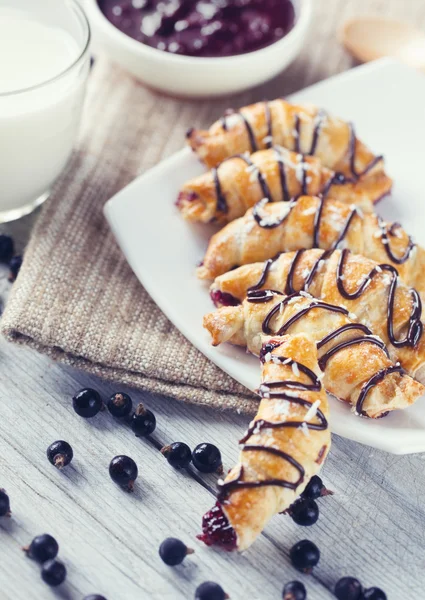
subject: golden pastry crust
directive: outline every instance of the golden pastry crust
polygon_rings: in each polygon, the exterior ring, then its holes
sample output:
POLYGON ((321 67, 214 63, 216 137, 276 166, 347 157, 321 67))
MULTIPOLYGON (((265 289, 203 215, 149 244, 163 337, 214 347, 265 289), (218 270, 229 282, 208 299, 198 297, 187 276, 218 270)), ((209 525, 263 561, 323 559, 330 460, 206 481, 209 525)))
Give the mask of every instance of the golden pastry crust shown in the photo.
POLYGON ((211 238, 202 266, 197 269, 199 279, 213 279, 237 266, 253 263, 271 258, 282 252, 286 252, 317 247, 328 251, 336 246, 350 249, 353 253, 361 254, 380 263, 388 263, 397 268, 400 276, 407 285, 414 287, 421 293, 425 293, 425 250, 414 244, 408 234, 397 224, 385 222, 373 213, 364 214, 355 207, 329 199, 325 200, 316 197, 302 196, 294 203, 283 202, 266 204, 249 210, 244 216, 228 224, 211 238))
POLYGON ((243 443, 238 463, 226 476, 222 490, 229 486, 229 494, 223 494, 221 505, 229 523, 236 533, 237 549, 243 551, 249 547, 274 515, 287 509, 302 492, 313 475, 318 473, 329 451, 331 440, 330 430, 327 423, 329 412, 327 397, 320 380, 316 379, 319 390, 300 390, 288 385, 287 381, 298 382, 311 386, 313 380, 299 369, 304 366, 317 376, 320 372, 317 362, 317 351, 314 343, 305 333, 262 340, 271 342, 271 350, 262 364, 262 398, 258 412, 250 428, 255 430, 243 443), (282 395, 286 392, 306 401, 307 405, 303 406, 287 398, 267 398, 267 382, 280 382, 282 386, 270 388, 273 393, 282 395), (243 470, 242 482, 262 482, 259 487, 239 488, 230 487, 241 472, 241 466, 243 470), (268 480, 278 480, 289 487, 263 484, 268 480), (272 428, 261 428, 261 421, 283 425, 272 428), (278 452, 284 453, 299 464, 298 468, 278 452), (279 360, 292 359, 295 363, 282 364, 279 360), (305 424, 296 426, 287 426, 293 422, 305 424), (308 428, 308 424, 319 427, 319 429, 308 428), (260 449, 252 449, 253 445, 260 449), (313 410, 308 414, 313 405, 313 410))
POLYGON ((362 190, 357 190, 353 183, 336 184, 334 172, 322 166, 316 157, 307 157, 279 147, 269 149, 257 152, 251 155, 241 155, 224 160, 216 169, 188 181, 181 190, 177 201, 177 205, 183 217, 190 221, 209 222, 213 220, 224 223, 229 222, 245 214, 246 210, 254 205, 265 197, 271 202, 285 202, 302 194, 316 195, 320 194, 350 204, 356 204, 365 212, 370 212, 374 209, 369 195, 362 190))
POLYGON ((350 403, 356 412, 376 419, 390 411, 406 408, 415 402, 424 392, 424 387, 402 371, 390 358, 383 342, 362 324, 357 322, 355 316, 340 306, 317 300, 304 292, 287 296, 268 290, 252 294, 239 306, 221 308, 204 316, 204 327, 209 331, 214 345, 228 342, 245 347, 254 354, 260 354, 263 335, 274 335, 308 333, 317 344, 319 351, 319 364, 324 373, 323 383, 327 391, 344 401, 350 403), (238 322, 239 330, 234 326, 238 322), (373 386, 374 378, 378 379, 373 386))
POLYGON ((249 288, 255 286, 262 278, 262 283, 259 288, 269 288, 286 293, 307 289, 313 296, 333 304, 346 306, 350 312, 355 314, 358 321, 366 326, 383 340, 394 362, 399 361, 409 374, 425 383, 425 335, 422 334, 421 303, 419 295, 413 288, 409 288, 400 281, 392 267, 381 265, 361 255, 335 249, 327 258, 322 250, 313 249, 294 253, 281 254, 276 260, 242 266, 217 278, 211 286, 211 294, 217 304, 221 303, 222 293, 229 294, 228 298, 241 301, 245 298, 249 288), (357 297, 348 298, 346 292, 351 294, 361 290, 357 297), (389 308, 393 294, 393 309, 389 308), (393 332, 389 331, 392 323, 393 332))
POLYGON ((269 102, 262 102, 241 108, 239 111, 226 116, 213 124, 208 131, 191 129, 188 133, 188 143, 206 165, 211 169, 230 156, 248 151, 253 152, 267 148, 271 145, 279 145, 300 153, 317 156, 323 165, 341 174, 345 179, 353 182, 357 190, 363 189, 374 202, 390 192, 392 181, 385 173, 382 157, 374 155, 356 136, 352 125, 338 118, 328 115, 322 110, 310 105, 294 105, 280 98, 269 102))

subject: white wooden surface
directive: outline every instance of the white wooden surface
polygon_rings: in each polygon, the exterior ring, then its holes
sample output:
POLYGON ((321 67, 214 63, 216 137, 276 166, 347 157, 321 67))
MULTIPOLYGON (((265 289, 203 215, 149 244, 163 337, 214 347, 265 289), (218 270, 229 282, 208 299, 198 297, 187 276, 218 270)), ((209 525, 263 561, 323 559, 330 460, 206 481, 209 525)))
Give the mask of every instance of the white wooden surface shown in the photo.
MULTIPOLYGON (((296 578, 304 580, 311 600, 329 600, 336 579, 347 574, 359 577, 367 586, 380 585, 392 600, 403 598, 422 598, 425 584, 424 455, 396 457, 336 437, 323 475, 328 486, 335 490, 335 495, 320 501, 321 514, 318 523, 309 529, 296 526, 287 516, 277 516, 256 543, 245 555, 229 555, 205 547, 195 539, 203 512, 214 503, 215 476, 175 472, 157 450, 165 443, 181 440, 193 446, 202 441, 215 442, 222 451, 225 468, 230 468, 237 455, 236 441, 246 425, 244 417, 226 415, 130 391, 135 401, 142 400, 156 412, 158 426, 151 440, 138 439, 106 411, 91 420, 80 419, 72 410, 71 397, 80 387, 93 386, 106 397, 116 388, 95 378, 55 364, 35 352, 0 341, 0 483, 10 494, 13 516, 0 522, 0 599, 23 600, 59 598, 77 600, 94 591, 104 594, 109 600, 164 599, 176 600, 193 598, 196 585, 206 579, 219 581, 234 600, 280 598, 284 582, 296 578), (60 543, 60 556, 69 570, 66 584, 52 591, 41 581, 38 565, 24 556, 20 548, 39 533, 51 532, 60 543), (124 453, 135 458, 140 472, 134 496, 121 491, 108 477, 108 463, 114 455, 124 453), (322 559, 313 576, 300 575, 291 567, 287 554, 293 543, 304 538, 312 539, 322 550, 322 559), (177 536, 196 549, 180 568, 166 567, 158 557, 158 545, 167 536, 177 536), (74 447, 74 462, 63 472, 56 471, 45 458, 46 447, 56 439, 66 439, 74 447)), ((1 288, 8 289, 5 270, 0 271, 1 288)))

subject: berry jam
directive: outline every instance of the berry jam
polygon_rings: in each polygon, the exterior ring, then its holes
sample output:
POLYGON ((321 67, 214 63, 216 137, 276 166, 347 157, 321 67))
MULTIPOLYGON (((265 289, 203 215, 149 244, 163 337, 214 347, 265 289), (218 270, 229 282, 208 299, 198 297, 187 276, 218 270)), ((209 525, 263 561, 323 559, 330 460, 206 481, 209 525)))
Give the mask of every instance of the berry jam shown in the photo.
POLYGON ((294 27, 295 13, 291 0, 98 0, 101 11, 112 24, 127 35, 154 48, 176 54, 203 57, 217 57, 237 55, 257 50, 272 44, 285 36, 294 27))
POLYGON ((241 304, 238 298, 229 293, 223 292, 219 290, 213 290, 210 292, 210 296, 213 302, 216 307, 225 306, 236 306, 241 304))
POLYGON ((203 516, 202 525, 202 534, 197 536, 198 539, 202 541, 208 546, 219 546, 223 549, 230 551, 235 550, 237 546, 236 534, 234 530, 230 525, 228 520, 223 511, 219 502, 217 502, 214 507, 203 516))

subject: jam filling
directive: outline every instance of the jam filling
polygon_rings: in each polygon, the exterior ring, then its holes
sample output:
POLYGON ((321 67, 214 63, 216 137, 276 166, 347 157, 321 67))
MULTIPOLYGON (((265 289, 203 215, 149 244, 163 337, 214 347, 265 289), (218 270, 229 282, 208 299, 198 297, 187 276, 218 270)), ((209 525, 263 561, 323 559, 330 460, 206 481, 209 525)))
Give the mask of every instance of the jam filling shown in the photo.
POLYGON ((98 0, 99 6, 106 18, 117 28, 132 38, 156 49, 175 54, 202 57, 219 57, 243 54, 263 48, 272 44, 285 36, 294 27, 295 13, 291 0, 98 0))
POLYGON ((202 525, 202 531, 204 532, 196 537, 208 546, 215 545, 229 551, 235 550, 237 546, 236 532, 230 525, 228 520, 222 509, 221 505, 218 501, 214 507, 203 516, 202 525))
POLYGON ((210 294, 211 298, 213 302, 216 307, 225 306, 236 306, 241 304, 240 300, 231 294, 223 292, 219 290, 212 290, 210 294))

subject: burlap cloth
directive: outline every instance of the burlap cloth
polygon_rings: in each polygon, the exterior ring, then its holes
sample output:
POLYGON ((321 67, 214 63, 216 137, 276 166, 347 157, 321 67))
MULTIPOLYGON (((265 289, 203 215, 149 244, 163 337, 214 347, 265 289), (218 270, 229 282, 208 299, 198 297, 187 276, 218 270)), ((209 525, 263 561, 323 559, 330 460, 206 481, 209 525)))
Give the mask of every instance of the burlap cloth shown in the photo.
MULTIPOLYGON (((381 0, 332 0, 315 5, 316 14, 303 53, 281 77, 261 88, 235 98, 212 102, 179 101, 158 95, 137 84, 120 70, 98 59, 90 78, 88 98, 78 149, 39 217, 26 252, 23 266, 13 289, 1 323, 2 330, 9 340, 31 346, 55 359, 109 379, 188 402, 251 413, 256 409, 257 401, 252 394, 221 371, 194 348, 171 324, 155 305, 131 271, 114 240, 102 212, 105 201, 139 174, 182 146, 186 129, 190 126, 204 126, 216 119, 227 106, 240 106, 250 101, 287 94, 350 66, 351 62, 338 43, 335 34, 338 25, 353 13, 381 11, 381 0)), ((419 0, 408 0, 408 10, 396 0, 388 0, 385 7, 388 15, 401 16, 407 12, 412 19, 424 20, 423 5, 419 0)), ((173 255, 170 251, 170 269, 173 255)), ((160 230, 160 220, 155 226, 160 230)))

